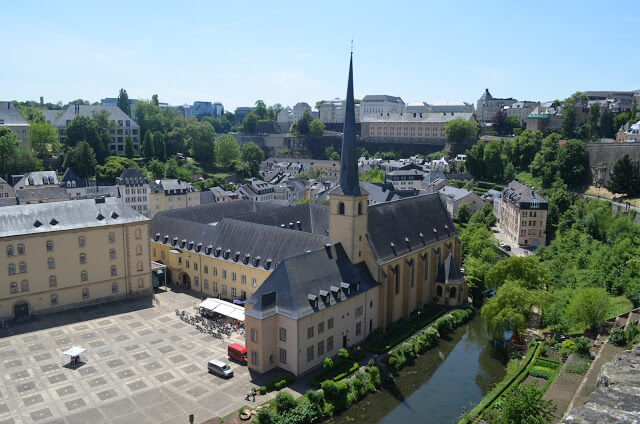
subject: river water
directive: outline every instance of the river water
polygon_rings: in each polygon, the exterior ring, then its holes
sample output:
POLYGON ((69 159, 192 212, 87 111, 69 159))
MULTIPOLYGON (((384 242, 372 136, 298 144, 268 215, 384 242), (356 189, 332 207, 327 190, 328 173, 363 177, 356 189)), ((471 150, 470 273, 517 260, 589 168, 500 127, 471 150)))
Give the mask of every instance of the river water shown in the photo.
POLYGON ((477 313, 473 320, 455 331, 449 340, 441 340, 437 347, 428 351, 417 359, 415 365, 404 367, 394 386, 384 388, 378 393, 370 394, 362 401, 354 405, 348 410, 328 421, 333 424, 354 423, 381 423, 385 424, 408 423, 457 423, 462 413, 474 407, 493 386, 503 378, 506 372, 504 356, 495 350, 481 319, 477 313))

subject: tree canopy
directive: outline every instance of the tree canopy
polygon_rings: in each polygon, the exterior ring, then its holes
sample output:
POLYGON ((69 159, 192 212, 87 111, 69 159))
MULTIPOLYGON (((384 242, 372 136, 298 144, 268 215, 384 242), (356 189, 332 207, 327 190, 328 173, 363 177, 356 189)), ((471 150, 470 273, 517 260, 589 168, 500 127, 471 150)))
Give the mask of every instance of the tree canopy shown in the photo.
POLYGON ((240 157, 240 148, 237 141, 233 137, 229 135, 222 135, 216 140, 215 145, 215 154, 216 160, 218 164, 224 167, 229 167, 234 161, 238 161, 240 157))
POLYGON ((590 328, 594 328, 606 320, 611 310, 611 303, 610 298, 605 289, 592 287, 594 288, 586 288, 579 290, 574 294, 569 303, 567 310, 568 315, 574 323, 583 325, 590 328))
POLYGON ((249 168, 250 172, 252 176, 257 176, 259 173, 260 165, 264 158, 264 153, 260 147, 256 144, 252 142, 248 142, 243 144, 240 149, 242 161, 246 163, 249 168))
POLYGON ((496 264, 487 274, 485 280, 486 287, 497 288, 507 281, 520 281, 524 288, 531 290, 545 289, 547 278, 545 268, 542 266, 537 257, 533 256, 510 256, 496 264))
POLYGON ((125 113, 129 116, 131 116, 131 107, 128 95, 125 89, 121 88, 119 92, 117 103, 118 107, 125 113))
POLYGON ((513 331, 516 335, 522 333, 526 327, 527 322, 533 307, 541 304, 541 297, 539 292, 525 288, 523 284, 516 281, 506 281, 497 291, 495 295, 487 300, 481 310, 481 315, 490 334, 497 339, 503 339, 505 331, 513 331))
POLYGON ((97 162, 94 151, 86 141, 79 141, 74 147, 70 149, 65 157, 63 168, 71 168, 79 178, 85 179, 95 175, 97 162))
POLYGON ((632 161, 627 153, 623 157, 617 160, 611 173, 608 189, 613 193, 622 194, 626 194, 630 196, 634 196, 640 194, 640 168, 638 162, 632 161))

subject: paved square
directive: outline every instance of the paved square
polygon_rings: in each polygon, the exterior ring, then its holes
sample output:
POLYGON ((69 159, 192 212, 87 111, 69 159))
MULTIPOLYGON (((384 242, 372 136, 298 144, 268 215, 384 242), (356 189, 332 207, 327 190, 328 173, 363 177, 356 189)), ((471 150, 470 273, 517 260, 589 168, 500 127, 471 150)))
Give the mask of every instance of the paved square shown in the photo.
MULTIPOLYGON (((224 342, 198 332, 192 326, 182 322, 174 313, 177 308, 193 315, 198 300, 188 294, 168 292, 156 295, 156 301, 140 299, 94 306, 40 317, 0 330, 0 423, 60 423, 71 424, 188 422, 188 415, 194 413, 197 422, 224 416, 246 405, 256 405, 243 399, 253 386, 247 368, 230 362, 236 376, 229 380, 221 379, 207 372, 206 360, 215 358, 227 360, 226 345, 231 342, 243 342, 243 338, 236 334, 224 342), (68 362, 61 352, 72 345, 78 345, 89 349, 76 369, 67 366, 68 362)), ((267 400, 275 394, 270 394, 259 401, 267 400)))

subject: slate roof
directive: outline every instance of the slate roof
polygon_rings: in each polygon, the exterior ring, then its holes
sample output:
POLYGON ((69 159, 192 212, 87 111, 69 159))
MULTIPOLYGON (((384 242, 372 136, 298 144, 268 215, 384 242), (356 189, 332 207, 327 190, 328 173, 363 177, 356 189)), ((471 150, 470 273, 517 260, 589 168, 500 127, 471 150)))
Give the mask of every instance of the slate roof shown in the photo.
POLYGON ((225 218, 243 215, 263 211, 279 208, 282 206, 271 204, 274 202, 256 202, 249 200, 242 200, 238 201, 213 204, 208 204, 179 209, 175 209, 158 212, 155 216, 166 216, 199 223, 210 224, 221 221, 225 218))
POLYGON ((455 228, 438 194, 434 193, 370 206, 368 210, 367 237, 373 252, 375 260, 379 264, 387 262, 424 247, 457 236, 455 228))
POLYGON ((365 292, 377 286, 377 282, 373 279, 364 262, 355 265, 350 262, 341 244, 332 245, 284 259, 246 303, 253 307, 244 314, 258 319, 262 319, 274 314, 280 314, 295 319, 299 319, 329 307, 365 292), (327 291, 326 296, 321 296, 320 290, 327 291), (348 284, 348 290, 344 287, 342 283, 348 284), (338 291, 331 290, 333 285, 338 291), (314 295, 317 300, 317 305, 314 300, 314 295))
POLYGON ((67 186, 67 182, 75 182, 76 183, 74 188, 77 187, 84 187, 85 185, 84 181, 79 178, 73 171, 71 168, 67 168, 64 172, 62 177, 59 181, 60 187, 65 187, 67 186))
POLYGON ((200 205, 215 203, 215 199, 214 194, 210 191, 202 191, 204 192, 200 192, 200 205))
POLYGON ((399 104, 404 103, 400 97, 387 95, 366 95, 362 98, 361 102, 378 102, 385 101, 389 102, 398 103, 399 104))
POLYGON ((77 200, 26 205, 8 206, 0 209, 0 237, 6 237, 20 235, 45 233, 55 231, 93 227, 102 227, 127 223, 148 221, 148 219, 123 203, 120 199, 106 198, 103 202, 92 200, 77 200))
POLYGON ((444 186, 437 191, 447 197, 453 200, 454 202, 462 199, 468 195, 473 193, 471 191, 464 189, 451 186, 444 186))
POLYGON ((148 182, 145 176, 141 170, 133 168, 128 168, 123 171, 120 177, 116 178, 119 185, 132 186, 138 186, 147 184, 148 182))
POLYGON ((25 118, 21 114, 12 102, 8 101, 0 101, 0 119, 5 122, 1 125, 12 126, 29 126, 29 124, 25 118))
POLYGON ((459 267, 456 262, 452 254, 450 252, 444 262, 439 265, 438 270, 436 281, 445 284, 461 284, 464 282, 464 278, 460 271, 459 267))
POLYGON ((54 185, 52 184, 58 185, 59 183, 56 171, 33 171, 35 172, 30 172, 23 175, 11 175, 11 185, 18 188, 24 185, 25 186, 54 185))
POLYGON ((67 191, 72 198, 73 199, 93 199, 103 197, 108 197, 121 198, 119 186, 90 186, 92 187, 87 187, 67 188, 67 191))
POLYGON ((315 204, 306 204, 262 211, 250 214, 239 216, 232 218, 239 220, 258 223, 271 226, 282 227, 286 228, 325 236, 328 235, 329 219, 329 215, 328 206, 315 204))
POLYGON ((57 114, 63 112, 62 110, 57 110, 53 109, 55 110, 43 110, 41 111, 45 119, 45 123, 46 122, 50 124, 53 125, 56 119, 57 114))
POLYGON ((522 208, 529 208, 532 199, 536 199, 539 207, 539 209, 547 209, 548 203, 545 198, 536 193, 531 187, 523 184, 516 180, 512 180, 509 184, 503 191, 502 198, 522 208))
POLYGON ((153 219, 150 226, 151 240, 181 249, 190 250, 195 249, 201 243, 201 251, 193 250, 194 252, 215 256, 217 247, 219 258, 242 263, 245 255, 249 255, 249 264, 253 265, 255 258, 260 257, 258 267, 265 267, 270 259, 270 269, 286 257, 322 247, 328 241, 327 237, 304 232, 285 229, 232 219, 223 219, 215 225, 187 221, 157 213, 153 219), (230 251, 228 258, 223 258, 226 250, 230 251), (186 241, 185 246, 180 245, 182 240, 186 241), (208 254, 206 246, 212 246, 208 254), (174 238, 178 241, 176 245, 172 243, 174 238))
POLYGON ((426 185, 429 185, 436 182, 439 179, 446 180, 444 173, 440 170, 437 169, 433 169, 426 172, 423 180, 426 185))
POLYGON ((58 187, 38 187, 40 188, 24 189, 16 189, 16 197, 19 204, 25 203, 29 201, 37 201, 53 199, 62 199, 60 198, 68 199, 69 196, 65 188, 58 187))
POLYGON ((123 120, 123 122, 129 120, 130 122, 130 128, 139 128, 139 125, 117 106, 115 105, 71 105, 52 123, 55 127, 64 128, 67 126, 67 120, 72 121, 77 116, 93 117, 94 113, 98 113, 105 111, 109 113, 109 119, 113 121, 123 120))
POLYGON ((362 120, 362 122, 391 122, 389 123, 398 122, 447 122, 456 119, 463 119, 469 121, 475 120, 475 116, 473 113, 465 112, 442 113, 438 112, 430 112, 428 113, 423 113, 421 118, 420 116, 413 117, 413 114, 404 113, 402 114, 397 113, 383 116, 377 115, 366 115, 362 120))
POLYGON ((183 194, 186 192, 193 192, 197 191, 192 185, 186 182, 179 179, 168 179, 166 180, 157 180, 151 183, 150 187, 152 193, 158 193, 163 191, 167 194, 171 194, 169 190, 178 190, 172 194, 183 194))

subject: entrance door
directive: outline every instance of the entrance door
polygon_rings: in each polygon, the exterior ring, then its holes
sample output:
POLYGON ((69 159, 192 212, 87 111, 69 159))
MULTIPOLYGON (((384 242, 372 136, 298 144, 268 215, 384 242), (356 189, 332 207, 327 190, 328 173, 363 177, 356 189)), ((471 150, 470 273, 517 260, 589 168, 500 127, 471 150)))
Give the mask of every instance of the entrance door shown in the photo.
POLYGON ((183 285, 185 289, 189 289, 191 285, 189 276, 187 275, 189 274, 184 274, 183 277, 183 285))
POLYGON ((28 304, 26 303, 19 303, 21 304, 17 304, 14 306, 14 310, 15 318, 18 318, 28 316, 28 304))
POLYGON ((345 348, 347 347, 347 336, 345 335, 343 336, 342 347, 345 348))

